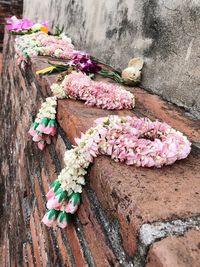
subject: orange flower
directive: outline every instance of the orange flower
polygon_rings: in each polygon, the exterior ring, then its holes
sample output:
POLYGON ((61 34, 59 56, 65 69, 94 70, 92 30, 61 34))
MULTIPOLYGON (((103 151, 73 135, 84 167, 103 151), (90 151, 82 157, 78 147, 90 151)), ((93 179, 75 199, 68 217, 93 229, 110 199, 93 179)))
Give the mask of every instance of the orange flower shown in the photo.
POLYGON ((41 26, 40 29, 40 31, 47 33, 48 33, 48 29, 44 26, 41 26))

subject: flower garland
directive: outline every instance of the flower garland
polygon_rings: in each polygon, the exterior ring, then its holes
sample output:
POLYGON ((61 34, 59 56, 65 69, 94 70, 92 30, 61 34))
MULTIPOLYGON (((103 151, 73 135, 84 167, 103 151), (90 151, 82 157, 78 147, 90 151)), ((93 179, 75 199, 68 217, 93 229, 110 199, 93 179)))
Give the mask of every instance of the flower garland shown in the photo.
POLYGON ((42 31, 48 33, 48 23, 45 22, 41 23, 35 23, 27 19, 19 19, 15 16, 13 16, 11 17, 6 19, 6 24, 7 22, 6 29, 12 32, 13 33, 20 34, 20 35, 33 33, 34 32, 42 31))
POLYGON ((19 65, 20 63, 23 68, 24 68, 28 62, 28 59, 34 56, 41 55, 45 56, 49 56, 64 59, 71 59, 73 55, 73 49, 74 47, 71 42, 71 39, 66 36, 67 35, 62 34, 59 36, 48 35, 47 33, 43 32, 38 32, 28 35, 19 36, 19 37, 15 39, 15 48, 17 55, 17 60, 19 65))
POLYGON ((95 106, 105 109, 131 109, 134 107, 135 103, 134 95, 125 89, 121 86, 114 84, 104 82, 94 81, 89 77, 81 72, 73 72, 64 78, 63 82, 59 85, 54 83, 51 87, 53 94, 60 98, 70 98, 84 100, 86 105, 95 106))
POLYGON ((57 98, 60 99, 69 98, 82 100, 86 101, 85 104, 91 106, 96 106, 100 108, 107 109, 133 109, 135 102, 134 95, 131 93, 123 89, 124 88, 115 84, 110 84, 103 82, 94 81, 88 76, 80 72, 73 72, 67 76, 66 76, 61 85, 57 84, 52 84, 51 89, 53 93, 54 97, 50 97, 46 99, 38 113, 34 122, 31 126, 29 133, 33 138, 32 140, 37 143, 40 150, 44 149, 46 145, 51 143, 50 136, 54 136, 56 133, 55 129, 57 124, 55 116, 56 114, 57 98), (55 128, 51 130, 49 129, 50 125, 55 128))
POLYGON ((57 101, 56 97, 48 97, 50 98, 46 98, 46 100, 42 105, 38 113, 34 122, 31 126, 29 133, 33 138, 32 140, 37 143, 39 150, 43 150, 46 145, 51 143, 51 137, 53 137, 57 132, 57 123, 55 118, 56 112, 57 101))
POLYGON ((95 121, 96 125, 88 130, 85 134, 82 134, 80 139, 76 139, 77 146, 70 150, 66 151, 64 158, 65 166, 59 175, 57 180, 53 183, 50 190, 47 194, 47 212, 42 221, 48 226, 58 226, 64 229, 69 222, 72 214, 76 212, 80 203, 82 188, 85 183, 85 176, 90 163, 92 163, 94 158, 101 154, 111 156, 112 160, 123 162, 129 165, 134 165, 140 167, 155 167, 159 168, 165 165, 172 165, 176 160, 180 160, 186 158, 190 152, 191 148, 191 144, 185 136, 180 132, 172 128, 168 124, 157 121, 153 122, 147 118, 126 117, 110 116, 111 117, 101 118, 95 121))

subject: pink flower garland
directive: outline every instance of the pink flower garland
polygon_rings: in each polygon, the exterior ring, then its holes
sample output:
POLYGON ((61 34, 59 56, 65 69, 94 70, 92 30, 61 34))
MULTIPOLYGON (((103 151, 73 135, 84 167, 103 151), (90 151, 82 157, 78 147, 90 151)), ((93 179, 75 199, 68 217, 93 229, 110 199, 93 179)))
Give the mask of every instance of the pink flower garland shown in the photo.
POLYGON ((27 35, 20 36, 15 39, 15 49, 17 54, 17 58, 18 64, 22 63, 22 67, 23 67, 28 63, 28 59, 35 56, 39 55, 48 56, 64 59, 72 59, 74 50, 73 51, 74 46, 71 43, 71 39, 68 38, 64 35, 57 37, 59 36, 51 36, 44 32, 40 31, 38 32, 27 35))
MULTIPOLYGON (((153 122, 150 119, 146 118, 126 117, 126 122, 120 124, 116 123, 111 127, 104 127, 104 138, 107 139, 100 142, 108 144, 107 145, 105 150, 103 145, 100 150, 101 154, 109 155, 116 161, 124 162, 128 165, 135 165, 139 167, 155 167, 159 168, 163 166, 173 164, 177 160, 185 158, 190 152, 191 148, 191 144, 183 134, 170 127, 168 124, 157 121, 153 122)), ((95 123, 102 123, 103 119, 98 119, 95 123)), ((112 117, 115 121, 115 116, 112 117)))
POLYGON ((47 194, 47 206, 48 210, 42 221, 48 226, 58 226, 62 228, 66 227, 70 220, 70 216, 77 211, 80 201, 80 194, 82 191, 82 187, 85 183, 84 178, 87 169, 94 158, 101 154, 108 155, 116 161, 124 162, 128 165, 134 165, 144 167, 155 167, 159 168, 165 165, 171 165, 177 160, 185 159, 191 151, 191 144, 185 136, 180 132, 170 127, 168 124, 157 121, 153 122, 147 118, 126 117, 110 116, 111 117, 102 118, 95 120, 96 126, 91 128, 76 141, 78 145, 71 150, 66 151, 64 159, 66 165, 59 175, 57 180, 53 184, 50 190, 47 194))
MULTIPOLYGON (((105 109, 133 109, 135 102, 133 94, 126 90, 122 87, 118 85, 104 82, 94 81, 90 79, 87 75, 80 72, 72 72, 70 75, 66 76, 64 80, 61 85, 61 89, 65 92, 67 96, 77 99, 84 100, 86 105, 95 106, 105 109)), ((51 87, 53 92, 55 92, 54 90, 55 84, 51 87)))

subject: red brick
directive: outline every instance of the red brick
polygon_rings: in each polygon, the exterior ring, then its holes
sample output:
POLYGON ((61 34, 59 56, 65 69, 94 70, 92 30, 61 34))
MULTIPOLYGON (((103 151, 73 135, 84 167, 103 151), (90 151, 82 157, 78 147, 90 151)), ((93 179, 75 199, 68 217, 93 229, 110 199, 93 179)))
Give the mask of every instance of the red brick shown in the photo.
POLYGON ((45 193, 46 195, 49 190, 50 186, 50 182, 49 177, 48 177, 44 168, 42 168, 41 172, 42 182, 45 193))
POLYGON ((41 218, 39 218, 38 211, 39 210, 35 209, 34 214, 34 218, 36 229, 36 231, 39 243, 40 251, 40 255, 42 259, 42 265, 45 267, 47 266, 47 256, 45 242, 45 236, 43 234, 41 226, 41 218))
POLYGON ((60 229, 58 229, 56 234, 57 238, 58 246, 59 246, 59 250, 61 254, 62 258, 62 262, 63 262, 65 266, 70 267, 72 266, 71 262, 70 257, 65 246, 64 242, 63 242, 61 234, 60 229))
POLYGON ((66 147, 64 142, 60 135, 58 135, 55 143, 55 147, 57 154, 58 157, 61 164, 62 169, 64 166, 64 155, 66 151, 66 147))
POLYGON ((55 167, 53 159, 51 157, 50 152, 49 154, 48 149, 45 150, 43 155, 44 155, 46 169, 45 172, 46 170, 46 175, 47 175, 50 182, 50 183, 54 182, 57 178, 56 168, 55 167))
POLYGON ((191 230, 179 237, 173 236, 168 237, 158 242, 154 243, 149 252, 148 257, 148 262, 146 267, 200 267, 200 231, 191 230))
POLYGON ((36 175, 34 180, 35 182, 35 194, 37 201, 38 207, 40 214, 44 214, 46 209, 45 206, 46 201, 45 197, 42 192, 41 189, 38 179, 38 178, 36 175))
POLYGON ((1 75, 2 67, 2 53, 0 53, 0 73, 1 75))
POLYGON ((28 260, 29 267, 34 267, 33 258, 33 256, 31 246, 28 242, 26 245, 27 250, 28 260))
POLYGON ((40 251, 38 243, 38 237, 36 232, 36 228, 33 217, 31 214, 30 221, 30 227, 32 239, 33 246, 34 252, 34 256, 33 254, 36 264, 37 267, 41 267, 40 251))
POLYGON ((104 267, 112 265, 112 266, 116 266, 118 262, 117 261, 112 251, 108 246, 106 242, 107 237, 105 235, 102 230, 102 228, 97 221, 96 217, 93 211, 92 211, 90 202, 85 192, 83 192, 82 195, 82 203, 80 207, 78 212, 78 216, 82 225, 84 235, 89 247, 95 262, 96 266, 100 266, 104 267))
POLYGON ((77 267, 86 267, 88 266, 84 257, 84 254, 78 237, 76 233, 76 231, 74 227, 73 223, 72 223, 68 225, 66 229, 65 229, 68 241, 69 241, 72 252, 72 253, 74 256, 77 267))
POLYGON ((27 252, 25 244, 24 243, 23 250, 23 267, 28 267, 28 259, 27 252))

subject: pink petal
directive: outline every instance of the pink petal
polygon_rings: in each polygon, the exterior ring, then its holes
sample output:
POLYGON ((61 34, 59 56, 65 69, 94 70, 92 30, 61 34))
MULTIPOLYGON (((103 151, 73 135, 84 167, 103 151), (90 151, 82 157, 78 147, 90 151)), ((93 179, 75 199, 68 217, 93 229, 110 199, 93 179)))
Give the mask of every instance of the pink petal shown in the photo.
POLYGON ((55 196, 55 191, 54 193, 53 188, 51 188, 46 195, 47 200, 48 200, 55 196))

